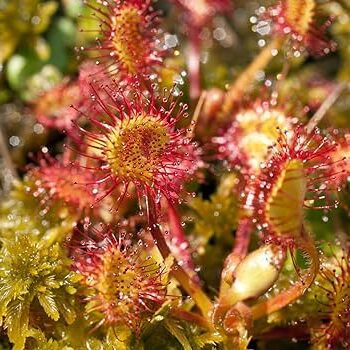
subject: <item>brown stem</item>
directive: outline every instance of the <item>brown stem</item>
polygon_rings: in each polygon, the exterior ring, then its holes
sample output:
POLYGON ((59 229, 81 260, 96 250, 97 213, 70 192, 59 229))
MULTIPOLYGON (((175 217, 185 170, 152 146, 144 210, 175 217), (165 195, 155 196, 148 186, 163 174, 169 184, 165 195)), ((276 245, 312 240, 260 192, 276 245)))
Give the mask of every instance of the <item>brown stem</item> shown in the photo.
POLYGON ((274 56, 273 57, 272 51, 280 48, 283 42, 283 38, 277 36, 270 44, 263 49, 243 72, 239 76, 235 81, 229 88, 226 95, 223 105, 222 112, 227 115, 232 109, 234 105, 237 101, 241 99, 245 92, 249 89, 250 85, 254 82, 257 73, 265 68, 274 56))
POLYGON ((300 281, 296 282, 293 286, 281 293, 265 301, 255 305, 251 308, 253 321, 255 320, 284 308, 284 307, 293 302, 305 293, 306 290, 310 287, 314 280, 319 270, 319 255, 314 243, 310 237, 305 238, 301 239, 297 242, 297 247, 305 252, 310 258, 310 267, 305 275, 300 278, 300 281))
MULTIPOLYGON (((208 297, 202 290, 200 286, 193 280, 191 278, 184 269, 180 266, 176 260, 174 260, 172 267, 171 273, 178 281, 184 289, 192 298, 199 308, 204 316, 208 317, 212 309, 212 305, 211 301, 208 297)), ((147 197, 147 208, 148 220, 152 236, 164 260, 172 254, 161 231, 157 222, 157 212, 156 205, 153 199, 152 193, 148 192, 147 197)))

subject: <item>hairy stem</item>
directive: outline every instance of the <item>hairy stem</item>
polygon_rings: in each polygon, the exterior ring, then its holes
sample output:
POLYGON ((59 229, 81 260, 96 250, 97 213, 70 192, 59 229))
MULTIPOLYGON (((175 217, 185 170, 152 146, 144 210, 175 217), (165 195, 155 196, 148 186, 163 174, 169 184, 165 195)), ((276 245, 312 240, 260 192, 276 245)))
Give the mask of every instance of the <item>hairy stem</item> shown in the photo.
MULTIPOLYGON (((204 293, 198 283, 195 282, 179 264, 175 259, 172 268, 171 273, 178 281, 184 289, 192 298, 205 317, 208 317, 212 309, 212 305, 211 301, 208 296, 204 293)), ((148 220, 150 228, 150 231, 157 247, 162 255, 163 259, 165 259, 171 255, 171 252, 157 222, 157 212, 156 205, 154 201, 151 193, 148 193, 147 198, 147 208, 148 220)))
POLYGON ((241 99, 244 94, 249 88, 254 81, 257 73, 265 68, 274 56, 273 53, 272 55, 273 50, 278 50, 281 46, 283 42, 283 38, 277 36, 269 45, 265 47, 239 76, 229 88, 225 97, 222 110, 223 114, 228 114, 232 109, 235 103, 241 99))
POLYGON ((273 297, 272 297, 265 301, 255 305, 251 308, 253 321, 270 314, 279 310, 283 308, 297 299, 304 294, 306 290, 310 287, 314 280, 319 270, 319 255, 314 243, 310 237, 300 239, 297 243, 297 248, 301 249, 304 253, 308 255, 310 259, 310 266, 308 270, 304 275, 299 278, 301 279, 288 289, 273 297))
POLYGON ((182 261, 183 260, 190 271, 191 270, 193 273, 193 278, 199 281, 199 279, 194 269, 195 265, 191 256, 189 249, 190 246, 185 233, 182 226, 180 218, 176 209, 174 205, 171 201, 168 201, 168 215, 170 227, 171 235, 174 238, 177 249, 178 249, 183 257, 182 261))

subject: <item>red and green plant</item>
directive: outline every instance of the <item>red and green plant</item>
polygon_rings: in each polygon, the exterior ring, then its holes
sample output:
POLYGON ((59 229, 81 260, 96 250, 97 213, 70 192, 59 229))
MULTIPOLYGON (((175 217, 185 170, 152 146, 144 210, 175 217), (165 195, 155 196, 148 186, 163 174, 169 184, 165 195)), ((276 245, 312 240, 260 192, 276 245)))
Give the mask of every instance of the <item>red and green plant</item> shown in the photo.
POLYGON ((40 349, 195 350, 296 349, 349 349, 350 343, 349 154, 349 43, 350 4, 346 1, 297 0, 267 1, 152 0, 20 1, 0 0, 0 43, 6 48, 0 55, 0 112, 0 149, 2 172, 0 219, 0 349, 40 349))

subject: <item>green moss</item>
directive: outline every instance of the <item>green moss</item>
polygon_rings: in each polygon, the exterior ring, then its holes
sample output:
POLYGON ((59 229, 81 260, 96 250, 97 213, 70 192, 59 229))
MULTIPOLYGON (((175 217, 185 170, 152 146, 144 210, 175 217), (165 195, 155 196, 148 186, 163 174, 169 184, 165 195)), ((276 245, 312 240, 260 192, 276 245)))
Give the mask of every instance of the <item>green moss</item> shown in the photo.
POLYGON ((39 197, 34 196, 35 187, 33 182, 28 177, 24 181, 15 183, 14 187, 9 196, 3 202, 0 207, 0 237, 10 238, 17 233, 28 235, 37 240, 42 239, 46 241, 48 245, 55 241, 59 241, 65 238, 72 230, 78 218, 71 214, 64 203, 59 201, 52 202, 42 204, 39 197))
POLYGON ((70 262, 65 253, 58 243, 48 247, 41 241, 37 242, 28 235, 17 233, 11 238, 3 238, 0 254, 0 263, 1 267, 0 274, 0 315, 3 319, 3 325, 11 342, 14 343, 14 349, 24 349, 25 341, 32 327, 30 317, 31 308, 34 301, 38 301, 41 307, 51 320, 58 321, 62 316, 68 324, 73 322, 76 316, 73 296, 75 289, 73 282, 73 274, 69 270, 70 262))

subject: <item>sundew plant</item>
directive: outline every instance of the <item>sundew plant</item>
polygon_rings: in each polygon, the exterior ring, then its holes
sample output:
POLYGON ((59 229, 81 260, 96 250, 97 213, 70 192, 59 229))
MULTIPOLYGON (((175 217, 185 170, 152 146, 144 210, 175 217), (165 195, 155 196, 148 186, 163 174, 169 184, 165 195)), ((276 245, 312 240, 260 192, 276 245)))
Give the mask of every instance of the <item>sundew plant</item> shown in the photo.
POLYGON ((0 0, 0 350, 294 350, 350 350, 350 0, 0 0))

